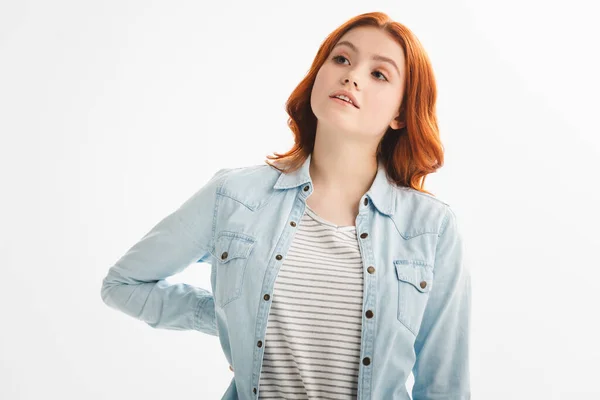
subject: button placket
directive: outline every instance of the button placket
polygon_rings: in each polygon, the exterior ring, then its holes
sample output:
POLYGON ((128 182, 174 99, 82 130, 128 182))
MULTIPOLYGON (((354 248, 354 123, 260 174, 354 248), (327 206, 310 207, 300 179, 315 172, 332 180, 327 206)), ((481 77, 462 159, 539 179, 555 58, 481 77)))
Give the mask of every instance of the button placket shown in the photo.
MULTIPOLYGON (((281 261, 283 258, 282 254, 277 254, 275 257, 276 260, 281 261)), ((267 302, 270 298, 270 296, 268 293, 263 295, 263 299, 267 302)), ((292 220, 289 223, 291 227, 297 227, 297 222, 292 220)), ((260 340, 257 341, 257 346, 258 348, 262 348, 264 343, 260 340)), ((306 192, 310 190, 310 187, 311 186, 308 185, 304 186, 303 191, 306 192)), ((253 393, 257 395, 257 388, 253 386, 253 393)))
MULTIPOLYGON (((370 321, 373 317, 374 319, 374 314, 373 310, 368 309, 365 313, 366 318, 370 321)), ((370 365, 371 361, 370 357, 364 357, 362 360, 362 364, 366 366, 370 365)), ((375 274, 375 267, 371 265, 367 268, 367 272, 371 275, 375 274)), ((363 202, 364 208, 368 207, 369 203, 368 197, 364 196, 363 202)), ((360 234, 360 238, 363 239, 367 239, 370 235, 366 232, 364 232, 360 234)))

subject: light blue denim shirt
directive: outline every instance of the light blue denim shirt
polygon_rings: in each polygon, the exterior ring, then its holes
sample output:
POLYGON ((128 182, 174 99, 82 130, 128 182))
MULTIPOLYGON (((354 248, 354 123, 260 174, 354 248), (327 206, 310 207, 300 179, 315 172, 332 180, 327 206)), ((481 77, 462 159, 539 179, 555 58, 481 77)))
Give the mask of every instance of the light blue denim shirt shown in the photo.
MULTIPOLYGON (((106 304, 156 328, 179 330, 194 330, 218 336, 225 356, 234 371, 234 376, 222 399, 260 399, 259 382, 264 349, 263 344, 275 280, 305 210, 307 198, 314 192, 309 170, 311 155, 294 173, 284 174, 267 164, 222 169, 176 210, 160 221, 110 268, 102 283, 101 296, 106 304), (211 291, 183 283, 166 282, 165 278, 180 272, 194 262, 205 262, 211 265, 211 291)), ((470 400, 469 343, 471 300, 470 272, 463 260, 463 245, 455 214, 447 203, 411 188, 399 187, 388 181, 383 165, 379 164, 378 172, 370 188, 361 199, 355 223, 364 272, 362 327, 357 399, 410 399, 405 383, 412 370, 414 377, 412 400, 470 400)))

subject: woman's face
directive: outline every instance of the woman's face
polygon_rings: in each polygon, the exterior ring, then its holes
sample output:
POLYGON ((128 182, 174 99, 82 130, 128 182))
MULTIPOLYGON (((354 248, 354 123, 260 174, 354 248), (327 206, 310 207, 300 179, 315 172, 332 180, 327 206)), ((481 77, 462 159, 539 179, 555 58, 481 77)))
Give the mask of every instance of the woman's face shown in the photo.
POLYGON ((404 53, 400 45, 386 33, 374 27, 358 27, 347 32, 339 40, 318 72, 312 89, 310 103, 319 125, 324 124, 328 130, 342 131, 348 134, 377 137, 382 136, 390 125, 394 129, 404 126, 403 121, 394 120, 398 116, 404 88, 404 53), (359 108, 335 100, 330 97, 334 92, 343 89, 353 94, 359 108), (377 57, 385 57, 389 62, 377 57))

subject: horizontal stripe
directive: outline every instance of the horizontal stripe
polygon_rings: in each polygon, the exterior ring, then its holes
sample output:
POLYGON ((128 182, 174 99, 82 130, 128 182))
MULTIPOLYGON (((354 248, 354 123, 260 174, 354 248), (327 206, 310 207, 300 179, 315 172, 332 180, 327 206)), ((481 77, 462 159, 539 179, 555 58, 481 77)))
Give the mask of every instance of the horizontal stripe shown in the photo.
POLYGON ((259 399, 305 399, 312 398, 335 399, 355 399, 357 395, 362 317, 363 266, 355 226, 338 226, 322 218, 307 205, 306 211, 297 227, 296 233, 280 269, 274 286, 270 311, 264 343, 264 354, 260 378, 259 399))

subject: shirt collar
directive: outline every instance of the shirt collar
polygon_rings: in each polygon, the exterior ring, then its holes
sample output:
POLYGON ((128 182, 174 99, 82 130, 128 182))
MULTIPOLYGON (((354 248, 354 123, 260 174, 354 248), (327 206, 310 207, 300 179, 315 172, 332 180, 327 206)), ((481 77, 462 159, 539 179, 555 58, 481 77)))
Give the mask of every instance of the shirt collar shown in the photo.
MULTIPOLYGON (((376 207, 381 213, 392 216, 395 210, 396 196, 395 185, 388 180, 385 167, 382 162, 379 162, 376 176, 370 188, 366 193, 376 207)), ((302 166, 295 171, 288 173, 281 173, 273 187, 275 189, 287 189, 296 187, 310 182, 310 190, 307 194, 312 193, 313 187, 309 171, 310 162, 312 153, 309 153, 302 166)))

